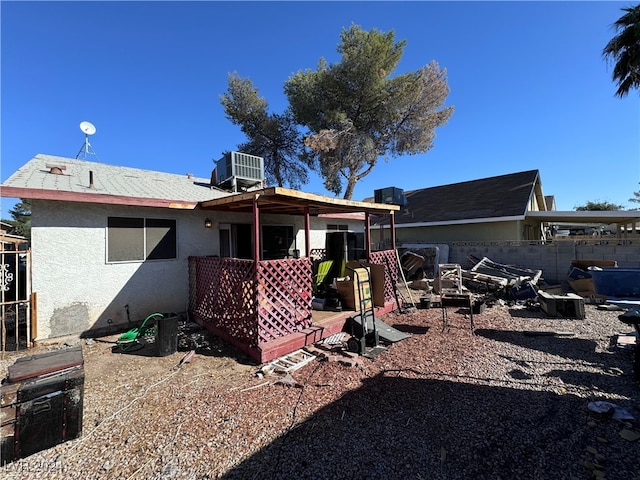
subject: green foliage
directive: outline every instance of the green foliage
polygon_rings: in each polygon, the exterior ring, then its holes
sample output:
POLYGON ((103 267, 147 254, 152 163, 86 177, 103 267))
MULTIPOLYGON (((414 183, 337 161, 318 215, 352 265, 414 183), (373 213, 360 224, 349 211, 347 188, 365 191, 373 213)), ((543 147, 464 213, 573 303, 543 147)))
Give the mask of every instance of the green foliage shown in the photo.
POLYGON ((612 79, 619 85, 615 96, 622 97, 627 95, 631 89, 640 87, 640 4, 633 7, 621 8, 626 13, 618 19, 613 25, 617 33, 608 43, 604 48, 602 53, 606 60, 614 64, 612 79))
POLYGON ((611 203, 607 201, 589 201, 584 205, 573 208, 577 211, 612 211, 623 210, 624 206, 611 203))
POLYGON ((637 192, 633 192, 634 197, 629 199, 629 202, 636 203, 640 203, 640 191, 635 191, 637 192))
POLYGON ((21 201, 15 204, 13 208, 9 210, 13 220, 2 220, 6 223, 10 224, 12 228, 11 234, 23 236, 29 240, 30 240, 31 226, 31 201, 28 199, 21 199, 21 201))
POLYGON ((416 71, 392 77, 402 56, 406 42, 394 42, 394 32, 365 31, 356 25, 342 31, 341 42, 337 50, 342 56, 341 61, 331 65, 321 58, 316 70, 300 71, 290 77, 285 84, 285 91, 296 122, 310 130, 304 140, 309 165, 318 162, 327 189, 337 194, 341 193, 346 179, 344 199, 351 199, 356 183, 371 172, 380 156, 396 157, 405 154, 425 153, 432 148, 436 127, 446 124, 453 111, 453 107, 442 107, 449 92, 445 70, 440 70, 435 61, 416 71))
POLYGON ((304 158, 301 154, 301 139, 292 114, 288 109, 282 114, 268 114, 268 102, 262 97, 249 79, 244 79, 235 74, 229 74, 228 91, 220 97, 227 118, 234 124, 240 126, 242 131, 247 137, 247 142, 238 146, 238 150, 245 153, 263 157, 265 165, 265 175, 267 184, 297 188, 308 181, 307 165, 302 161, 304 158))

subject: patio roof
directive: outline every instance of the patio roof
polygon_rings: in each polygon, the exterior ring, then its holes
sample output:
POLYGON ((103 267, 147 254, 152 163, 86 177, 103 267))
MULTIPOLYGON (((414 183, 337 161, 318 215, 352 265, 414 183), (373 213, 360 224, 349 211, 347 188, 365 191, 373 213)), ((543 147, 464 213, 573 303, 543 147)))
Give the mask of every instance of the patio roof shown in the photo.
POLYGON ((211 210, 241 212, 252 212, 254 199, 256 199, 261 213, 270 213, 300 215, 304 215, 307 209, 310 215, 361 212, 372 214, 391 214, 401 208, 397 205, 381 204, 340 199, 279 187, 270 187, 264 189, 252 191, 201 202, 201 208, 211 210))

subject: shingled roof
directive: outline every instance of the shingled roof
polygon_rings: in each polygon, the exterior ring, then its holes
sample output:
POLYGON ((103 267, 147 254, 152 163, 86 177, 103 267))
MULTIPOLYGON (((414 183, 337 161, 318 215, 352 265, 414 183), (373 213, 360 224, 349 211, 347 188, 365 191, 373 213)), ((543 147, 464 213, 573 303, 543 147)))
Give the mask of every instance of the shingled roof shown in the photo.
POLYGON ((408 205, 395 215, 395 225, 418 224, 445 224, 458 221, 480 219, 501 219, 519 217, 523 218, 526 213, 536 185, 539 181, 539 170, 531 170, 522 172, 405 192, 408 205))
POLYGON ((2 183, 2 196, 7 197, 117 204, 191 209, 196 207, 199 202, 223 197, 231 194, 210 187, 210 180, 187 175, 180 175, 54 156, 38 154, 2 183))

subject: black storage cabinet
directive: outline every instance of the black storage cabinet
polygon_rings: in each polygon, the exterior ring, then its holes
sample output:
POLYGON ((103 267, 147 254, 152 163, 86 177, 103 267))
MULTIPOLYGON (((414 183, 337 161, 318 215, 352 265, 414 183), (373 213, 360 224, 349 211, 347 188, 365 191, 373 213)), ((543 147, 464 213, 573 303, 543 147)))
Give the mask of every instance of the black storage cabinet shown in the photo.
POLYGON ((82 431, 84 380, 84 364, 81 347, 73 347, 64 350, 21 358, 8 368, 8 375, 0 389, 0 401, 1 461, 2 465, 80 436, 82 431))

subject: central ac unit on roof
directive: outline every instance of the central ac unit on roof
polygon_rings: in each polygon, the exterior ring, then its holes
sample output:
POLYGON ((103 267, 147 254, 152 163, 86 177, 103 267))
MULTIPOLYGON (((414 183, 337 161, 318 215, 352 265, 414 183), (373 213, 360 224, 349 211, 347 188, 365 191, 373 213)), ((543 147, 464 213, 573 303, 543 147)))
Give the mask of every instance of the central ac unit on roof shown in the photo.
POLYGON ((224 188, 231 188, 234 192, 239 188, 248 188, 253 187, 264 182, 264 161, 262 157, 256 156, 234 151, 226 153, 221 159, 216 162, 215 174, 217 186, 224 188))
POLYGON ((388 187, 385 188, 374 190, 374 199, 375 203, 392 204, 398 205, 403 207, 407 205, 407 200, 402 189, 395 187, 388 187))

